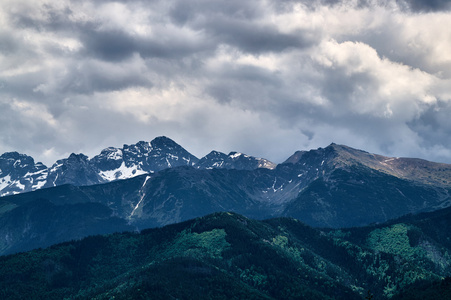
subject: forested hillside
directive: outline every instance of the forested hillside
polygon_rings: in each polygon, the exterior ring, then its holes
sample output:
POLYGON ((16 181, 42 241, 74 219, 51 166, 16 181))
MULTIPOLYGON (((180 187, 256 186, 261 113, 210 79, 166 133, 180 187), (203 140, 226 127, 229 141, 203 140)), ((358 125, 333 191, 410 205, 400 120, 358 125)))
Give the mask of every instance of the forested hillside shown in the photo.
POLYGON ((426 300, 438 293, 450 293, 450 244, 448 239, 433 235, 431 228, 437 221, 447 225, 449 210, 432 216, 425 215, 380 226, 345 230, 321 230, 312 228, 294 219, 281 218, 264 221, 256 221, 234 213, 219 213, 160 228, 102 236, 92 236, 79 241, 68 242, 50 247, 0 258, 0 298, 5 299, 134 299, 310 299, 360 299, 371 296, 375 299, 401 299, 421 287, 426 300))

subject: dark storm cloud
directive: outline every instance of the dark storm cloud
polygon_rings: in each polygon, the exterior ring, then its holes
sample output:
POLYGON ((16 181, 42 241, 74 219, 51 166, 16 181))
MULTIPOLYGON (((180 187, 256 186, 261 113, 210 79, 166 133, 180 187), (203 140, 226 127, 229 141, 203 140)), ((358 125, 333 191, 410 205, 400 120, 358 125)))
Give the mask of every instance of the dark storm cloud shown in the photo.
POLYGON ((412 121, 408 122, 408 126, 420 136, 422 140, 421 142, 423 146, 427 147, 431 145, 439 145, 450 150, 451 146, 451 139, 449 138, 451 135, 451 120, 449 116, 451 116, 451 103, 440 101, 436 104, 431 106, 420 115, 412 121))
POLYGON ((272 51, 279 52, 291 47, 306 47, 312 44, 311 38, 304 36, 303 32, 286 33, 280 32, 274 24, 267 23, 263 24, 259 23, 265 16, 257 1, 228 1, 219 3, 208 1, 178 1, 176 5, 172 8, 170 13, 173 21, 177 24, 184 26, 191 26, 195 29, 205 31, 208 39, 214 41, 216 45, 225 44, 232 45, 245 52, 260 53, 272 51))
MULTIPOLYGON (((346 2, 347 1, 339 0, 319 0, 315 1, 312 1, 311 5, 329 5, 331 6, 336 5, 340 5, 346 2)), ((368 0, 357 0, 356 3, 358 8, 367 7, 371 5, 374 5, 374 1, 368 0)), ((379 3, 384 3, 384 0, 380 1, 377 2, 379 3)))
MULTIPOLYGON (((32 8, 25 5, 19 6, 21 9, 9 9, 9 22, 19 28, 30 28, 39 32, 52 31, 58 31, 58 32, 71 30, 73 23, 70 19, 70 17, 73 13, 67 5, 62 9, 56 7, 55 3, 47 3, 40 6, 38 10, 32 10, 32 8)), ((10 7, 5 6, 6 10, 10 7)))
MULTIPOLYGON (((448 11, 451 9, 451 4, 449 0, 397 0, 393 1, 389 0, 378 0, 374 1, 370 0, 356 0, 357 7, 363 8, 364 7, 371 7, 376 4, 381 5, 388 5, 392 2, 396 2, 400 7, 404 9, 408 9, 414 12, 425 12, 448 11)), ((347 1, 339 0, 317 0, 307 4, 308 6, 312 7, 316 7, 319 5, 328 5, 332 6, 337 5, 341 5, 347 1)))
POLYGON ((221 42, 234 46, 243 51, 257 54, 267 52, 278 52, 283 51, 288 48, 301 48, 309 46, 312 42, 303 36, 301 31, 295 34, 285 34, 270 26, 255 26, 255 24, 231 22, 230 20, 222 20, 220 21, 216 21, 214 25, 206 27, 209 35, 221 42))
POLYGON ((0 31, 0 52, 5 54, 6 55, 13 53, 18 50, 20 46, 20 42, 17 37, 10 33, 0 31))
POLYGON ((237 0, 225 1, 194 0, 189 2, 181 0, 172 1, 171 9, 170 7, 169 15, 176 24, 182 25, 200 22, 202 18, 206 18, 210 20, 213 20, 217 18, 224 18, 245 21, 250 21, 261 18, 264 13, 261 5, 259 5, 259 1, 254 0, 244 1, 237 0))
POLYGON ((199 45, 193 44, 190 40, 181 38, 177 40, 168 40, 166 34, 171 34, 166 32, 161 32, 161 35, 154 37, 138 37, 130 35, 129 33, 121 30, 88 30, 82 33, 81 40, 85 47, 86 54, 100 59, 114 62, 123 60, 129 58, 132 54, 137 53, 144 58, 154 58, 177 59, 201 51, 206 48, 208 48, 210 43, 206 42, 205 45, 199 45))
POLYGON ((150 88, 152 87, 152 83, 140 70, 128 65, 123 67, 119 66, 112 68, 111 66, 95 62, 86 63, 73 65, 75 70, 67 74, 63 77, 59 78, 57 86, 55 89, 61 94, 82 94, 89 95, 98 92, 119 91, 131 87, 137 87, 144 86, 150 88))
POLYGON ((88 54, 104 60, 113 61, 119 61, 130 57, 135 52, 137 52, 137 41, 126 33, 120 30, 101 31, 93 30, 86 30, 83 34, 81 40, 88 54))
POLYGON ((374 79, 367 73, 352 73, 350 74, 343 68, 338 67, 331 70, 325 68, 323 72, 324 76, 323 80, 324 84, 324 88, 320 91, 324 97, 331 100, 336 108, 335 112, 348 109, 347 102, 354 99, 362 97, 362 89, 364 86, 365 92, 376 92, 370 89, 375 86, 374 79))
POLYGON ((404 0, 409 7, 414 11, 420 12, 439 11, 449 11, 451 8, 451 4, 449 0, 404 0))
POLYGON ((212 73, 212 77, 205 89, 205 91, 208 95, 222 104, 234 101, 235 105, 255 111, 259 111, 275 113, 276 107, 286 105, 286 98, 283 94, 289 87, 285 84, 283 79, 278 72, 271 71, 264 68, 248 65, 244 65, 238 66, 234 65, 224 64, 219 71, 212 73))

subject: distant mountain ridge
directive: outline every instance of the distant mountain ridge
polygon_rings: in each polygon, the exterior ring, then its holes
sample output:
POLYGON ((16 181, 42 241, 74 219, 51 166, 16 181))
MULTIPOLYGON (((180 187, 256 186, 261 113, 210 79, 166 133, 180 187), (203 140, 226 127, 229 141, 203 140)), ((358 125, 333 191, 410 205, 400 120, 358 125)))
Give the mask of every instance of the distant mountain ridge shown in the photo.
POLYGON ((326 162, 328 169, 349 168, 358 164, 399 178, 423 183, 444 186, 451 186, 451 164, 438 163, 416 158, 411 158, 389 157, 371 153, 346 146, 333 143, 325 148, 320 148, 316 150, 304 151, 298 151, 288 158, 284 163, 298 164, 303 164, 310 161, 316 157, 322 157, 321 166, 326 162))
MULTIPOLYGON (((59 160, 49 168, 40 162, 36 163, 32 157, 14 152, 7 152, 0 156, 0 196, 11 195, 66 184, 81 186, 105 183, 121 179, 126 179, 145 174, 151 174, 169 168, 184 166, 191 166, 198 169, 211 169, 216 168, 246 170, 253 170, 259 168, 274 169, 278 165, 266 159, 254 157, 238 152, 231 152, 227 154, 216 151, 212 151, 200 159, 194 156, 181 146, 169 138, 161 136, 149 142, 140 141, 136 144, 126 145, 121 148, 110 147, 103 149, 101 153, 90 159, 84 154, 72 154, 67 158, 59 160)), ((388 157, 359 150, 346 146, 333 143, 327 147, 308 151, 297 151, 282 164, 291 164, 299 166, 303 175, 318 177, 323 173, 339 168, 348 168, 357 164, 403 179, 431 185, 444 187, 451 186, 451 164, 437 163, 415 158, 408 158, 388 157)))
POLYGON ((214 151, 201 159, 197 158, 171 139, 161 135, 150 142, 141 141, 136 144, 126 145, 121 148, 108 147, 99 154, 90 159, 84 154, 72 154, 67 158, 59 160, 49 168, 41 163, 35 163, 32 157, 14 152, 6 153, 0 156, 0 196, 4 196, 67 184, 78 186, 92 185, 110 182, 115 180, 132 178, 139 175, 154 173, 169 168, 183 166, 193 166, 200 169, 221 168, 242 169, 273 168, 277 165, 265 159, 257 158, 240 153, 232 152, 228 155, 220 152, 214 151))

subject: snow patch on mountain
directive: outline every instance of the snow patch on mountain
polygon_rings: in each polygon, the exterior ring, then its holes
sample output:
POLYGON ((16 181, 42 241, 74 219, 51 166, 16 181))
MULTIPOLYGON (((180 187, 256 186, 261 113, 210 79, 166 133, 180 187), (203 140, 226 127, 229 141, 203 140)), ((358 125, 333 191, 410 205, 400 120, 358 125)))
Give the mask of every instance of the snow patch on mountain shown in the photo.
POLYGON ((235 159, 241 156, 242 155, 244 154, 237 152, 231 152, 229 155, 229 156, 231 159, 235 159))
POLYGON ((100 171, 99 173, 101 177, 107 181, 111 181, 130 178, 149 173, 145 171, 144 171, 137 166, 135 165, 127 167, 123 161, 121 165, 119 168, 112 170, 104 171, 100 171))
POLYGON ((1 178, 0 179, 0 190, 2 190, 10 185, 11 185, 12 181, 11 183, 11 177, 12 176, 9 175, 5 176, 1 178))
POLYGON ((38 181, 36 184, 32 185, 32 190, 36 190, 41 188, 45 186, 44 185, 48 182, 45 180, 41 181, 38 181))
POLYGON ((128 217, 129 219, 133 217, 136 211, 140 206, 144 199, 146 195, 144 188, 149 179, 151 179, 151 176, 146 176, 146 178, 141 188, 141 195, 140 199, 132 211, 129 217, 128 217))

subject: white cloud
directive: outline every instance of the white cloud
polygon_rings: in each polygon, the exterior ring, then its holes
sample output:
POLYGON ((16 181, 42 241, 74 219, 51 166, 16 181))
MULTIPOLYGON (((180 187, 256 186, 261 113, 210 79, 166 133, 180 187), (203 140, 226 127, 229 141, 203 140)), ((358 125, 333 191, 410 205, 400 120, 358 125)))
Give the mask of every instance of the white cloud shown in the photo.
POLYGON ((163 1, 6 1, 0 9, 0 93, 3 116, 0 116, 0 149, 14 149, 49 160, 67 153, 81 151, 93 156, 104 147, 151 139, 156 136, 168 135, 199 156, 212 149, 245 151, 280 162, 297 149, 324 146, 333 141, 389 155, 406 155, 451 161, 448 124, 445 117, 451 98, 451 13, 419 1, 406 3, 410 10, 398 5, 401 1, 341 1, 334 5, 326 5, 327 1, 216 1, 193 0, 189 2, 177 0, 163 1))
POLYGON ((375 49, 363 43, 348 42, 338 43, 332 40, 322 43, 315 58, 319 63, 325 67, 325 74, 336 72, 348 81, 352 90, 346 96, 346 103, 340 102, 340 105, 347 104, 344 108, 358 114, 371 114, 378 117, 390 117, 402 122, 409 120, 418 115, 423 108, 420 104, 431 104, 435 103, 436 98, 431 92, 434 83, 438 81, 434 76, 420 70, 379 57, 375 49), (353 80, 365 78, 363 82, 353 80))

